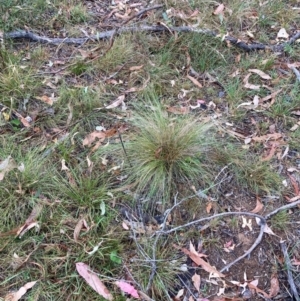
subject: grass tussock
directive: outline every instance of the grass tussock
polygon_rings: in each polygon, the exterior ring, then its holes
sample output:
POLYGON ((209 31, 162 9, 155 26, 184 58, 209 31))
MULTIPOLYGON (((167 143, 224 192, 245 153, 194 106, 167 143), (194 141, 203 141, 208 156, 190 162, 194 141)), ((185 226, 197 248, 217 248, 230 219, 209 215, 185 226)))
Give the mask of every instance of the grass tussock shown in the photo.
POLYGON ((208 131, 211 125, 207 124, 203 124, 195 118, 169 115, 160 105, 152 105, 148 110, 135 116, 132 121, 137 133, 133 138, 126 146, 129 161, 131 165, 128 170, 130 181, 136 184, 137 190, 139 194, 165 202, 169 201, 172 193, 176 192, 176 187, 178 183, 186 183, 196 181, 203 176, 204 179, 206 172, 203 163, 209 149, 210 141, 208 131))

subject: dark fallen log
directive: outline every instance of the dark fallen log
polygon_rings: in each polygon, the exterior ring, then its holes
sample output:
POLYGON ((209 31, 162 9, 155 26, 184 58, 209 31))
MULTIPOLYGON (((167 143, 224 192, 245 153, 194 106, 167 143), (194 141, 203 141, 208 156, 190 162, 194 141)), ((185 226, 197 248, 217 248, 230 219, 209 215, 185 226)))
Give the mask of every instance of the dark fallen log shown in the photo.
MULTIPOLYGON (((150 26, 146 25, 140 26, 134 26, 122 27, 115 30, 104 31, 97 34, 85 37, 75 38, 50 38, 46 36, 42 36, 34 33, 30 31, 22 30, 18 30, 2 34, 4 39, 28 39, 35 42, 51 44, 55 45, 59 45, 64 43, 69 44, 81 45, 87 42, 92 41, 96 41, 113 38, 115 34, 119 35, 123 33, 146 32, 167 32, 190 33, 196 33, 206 35, 213 38, 217 38, 217 33, 213 31, 206 29, 193 28, 188 26, 170 27, 159 25, 150 26)), ((225 36, 224 40, 228 41, 234 45, 234 46, 247 52, 250 52, 262 50, 269 50, 275 52, 283 52, 286 46, 294 44, 296 40, 300 38, 300 30, 295 35, 291 37, 288 41, 280 44, 274 45, 265 44, 259 43, 253 43, 249 44, 236 38, 229 36, 225 36)))

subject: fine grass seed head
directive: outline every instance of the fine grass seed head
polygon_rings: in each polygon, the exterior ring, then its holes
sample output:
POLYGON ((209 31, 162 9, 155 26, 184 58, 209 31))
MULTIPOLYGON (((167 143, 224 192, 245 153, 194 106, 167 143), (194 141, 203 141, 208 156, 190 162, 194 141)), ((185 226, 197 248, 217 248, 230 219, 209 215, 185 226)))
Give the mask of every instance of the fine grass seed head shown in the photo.
POLYGON ((136 129, 136 133, 132 141, 130 141, 126 148, 131 166, 129 172, 129 179, 136 184, 138 194, 147 197, 158 199, 164 203, 168 201, 178 183, 188 182, 189 180, 198 181, 200 177, 204 180, 205 176, 203 161, 209 144, 206 132, 210 126, 207 124, 201 124, 197 119, 190 117, 174 116, 170 116, 158 105, 153 105, 151 111, 141 113, 133 118, 133 124, 136 129))

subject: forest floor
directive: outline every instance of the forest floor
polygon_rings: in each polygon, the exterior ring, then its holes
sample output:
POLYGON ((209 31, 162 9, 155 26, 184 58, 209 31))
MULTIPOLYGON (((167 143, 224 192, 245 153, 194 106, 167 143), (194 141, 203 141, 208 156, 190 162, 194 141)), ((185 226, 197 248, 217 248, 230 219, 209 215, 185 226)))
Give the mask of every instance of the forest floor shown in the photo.
POLYGON ((300 0, 281 1, 227 0, 223 2, 196 0, 140 1, 136 0, 88 1, 83 0, 21 1, 3 0, 0 5, 0 279, 0 300, 195 300, 199 301, 252 300, 299 300, 300 282, 300 210, 300 0))

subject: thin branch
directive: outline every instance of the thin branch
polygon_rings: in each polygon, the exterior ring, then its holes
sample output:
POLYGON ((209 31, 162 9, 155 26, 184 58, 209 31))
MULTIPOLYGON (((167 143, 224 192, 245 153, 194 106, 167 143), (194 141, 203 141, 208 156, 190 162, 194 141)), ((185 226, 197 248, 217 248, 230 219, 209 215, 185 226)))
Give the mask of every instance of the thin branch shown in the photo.
POLYGON ((145 13, 151 10, 153 10, 158 9, 163 7, 163 5, 154 5, 156 6, 148 7, 138 12, 134 15, 132 16, 128 19, 124 21, 121 25, 122 26, 126 24, 130 21, 134 19, 139 17, 145 13))
MULTIPOLYGON (((249 255, 259 244, 261 241, 263 237, 264 231, 266 224, 266 220, 272 216, 272 215, 276 214, 281 211, 284 210, 292 208, 300 204, 300 199, 299 201, 288 204, 278 208, 264 217, 260 215, 249 212, 227 212, 218 214, 208 217, 199 219, 183 225, 174 228, 166 231, 161 230, 156 232, 156 234, 168 234, 184 228, 193 225, 206 221, 216 218, 231 215, 243 215, 255 217, 260 219, 260 232, 257 238, 250 248, 241 256, 236 259, 221 269, 220 272, 223 272, 229 269, 230 267, 249 255)), ((173 209, 180 203, 173 205, 172 209, 173 209)))
POLYGON ((300 73, 298 69, 294 67, 291 67, 292 70, 296 76, 297 79, 300 84, 300 73))
MULTIPOLYGON (((113 38, 117 34, 132 32, 169 32, 167 31, 183 33, 190 32, 199 34, 203 34, 212 37, 217 38, 217 33, 211 30, 207 29, 196 28, 187 26, 171 27, 166 28, 165 26, 159 25, 155 25, 151 26, 147 25, 143 25, 141 26, 134 26, 122 27, 114 30, 104 31, 88 37, 74 38, 50 38, 46 36, 41 36, 29 31, 19 30, 6 33, 2 34, 4 39, 11 39, 22 38, 29 39, 36 42, 58 45, 63 43, 70 44, 74 44, 81 45, 89 41, 96 41, 105 39, 109 39, 113 38)), ((271 45, 259 43, 255 43, 249 44, 234 37, 229 36, 225 36, 224 40, 231 42, 235 46, 247 52, 262 50, 270 50, 274 52, 283 52, 286 45, 292 45, 300 36, 300 32, 297 32, 290 40, 284 43, 277 45, 271 45)), ((146 11, 146 8, 145 10, 144 10, 130 18, 135 18, 146 11)), ((154 9, 160 6, 156 6, 150 9, 154 9)), ((128 22, 125 20, 124 24, 128 22)))
POLYGON ((263 222, 265 221, 265 218, 262 216, 254 213, 248 212, 223 212, 225 213, 216 214, 212 216, 199 219, 180 226, 174 228, 166 231, 162 231, 162 230, 156 232, 161 232, 164 234, 168 234, 179 230, 183 228, 191 226, 202 222, 212 220, 212 219, 226 216, 233 215, 243 215, 260 218, 259 219, 263 222))
POLYGON ((263 237, 265 227, 266 223, 265 220, 261 219, 260 228, 260 232, 257 238, 250 248, 242 255, 224 267, 220 270, 221 273, 228 270, 231 266, 235 264, 244 258, 251 254, 251 253, 260 243, 263 237))
POLYGON ((287 248, 284 240, 280 242, 282 252, 284 255, 285 263, 287 271, 288 277, 288 281, 293 295, 296 301, 300 301, 300 298, 296 287, 294 282, 292 273, 291 268, 292 270, 292 266, 287 250, 287 248))
POLYGON ((281 211, 290 209, 295 207, 300 204, 300 200, 293 202, 286 205, 282 206, 278 208, 266 215, 264 217, 266 220, 270 218, 272 216, 276 214, 281 211))
POLYGON ((144 14, 144 13, 149 11, 152 10, 156 9, 161 8, 164 6, 162 5, 155 5, 157 6, 149 7, 148 7, 140 11, 126 20, 121 23, 120 27, 116 29, 110 38, 110 42, 108 47, 105 52, 106 53, 111 49, 114 43, 114 37, 119 34, 118 33, 121 27, 122 27, 129 22, 135 18, 137 18, 144 14))
POLYGON ((297 40, 300 38, 300 31, 299 31, 293 36, 292 36, 286 44, 289 45, 294 44, 296 41, 297 40))
POLYGON ((260 219, 260 232, 257 238, 250 248, 242 255, 221 269, 220 272, 223 272, 229 269, 230 267, 249 255, 254 249, 258 246, 262 239, 266 223, 266 221, 264 217, 253 213, 245 212, 227 212, 218 214, 205 218, 199 219, 181 226, 176 227, 167 231, 159 231, 164 234, 168 234, 170 233, 189 226, 205 221, 213 219, 218 217, 222 217, 230 215, 245 215, 255 217, 260 219))
POLYGON ((185 284, 185 281, 179 276, 181 275, 177 275, 177 276, 182 284, 187 290, 194 299, 195 300, 197 300, 197 298, 193 292, 191 290, 189 286, 189 284, 188 286, 186 282, 185 284))

